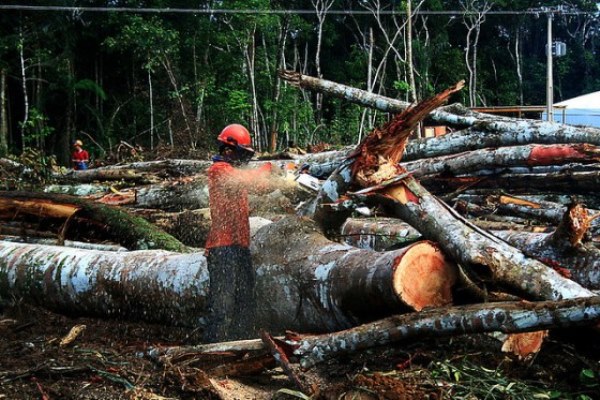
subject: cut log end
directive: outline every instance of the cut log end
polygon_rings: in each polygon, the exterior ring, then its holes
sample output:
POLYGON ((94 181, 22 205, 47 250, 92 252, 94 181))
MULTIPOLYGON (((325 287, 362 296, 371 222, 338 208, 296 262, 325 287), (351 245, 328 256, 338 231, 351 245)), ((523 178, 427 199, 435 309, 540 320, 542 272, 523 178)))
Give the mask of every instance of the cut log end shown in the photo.
POLYGON ((457 278, 457 266, 446 258, 440 249, 431 242, 424 241, 411 246, 402 256, 397 258, 394 268, 393 289, 402 302, 418 311, 428 307, 435 307, 444 306, 452 303, 452 295, 451 290, 457 278))
POLYGON ((546 336, 548 335, 548 331, 544 330, 540 331, 510 334, 503 344, 501 350, 504 352, 514 353, 520 360, 527 360, 539 352, 546 336))

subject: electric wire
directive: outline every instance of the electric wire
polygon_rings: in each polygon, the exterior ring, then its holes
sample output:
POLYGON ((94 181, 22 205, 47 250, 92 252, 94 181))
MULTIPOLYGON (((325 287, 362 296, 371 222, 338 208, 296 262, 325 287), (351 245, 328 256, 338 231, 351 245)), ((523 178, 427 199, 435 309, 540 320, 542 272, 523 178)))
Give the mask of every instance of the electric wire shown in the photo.
MULTIPOLYGON (((195 8, 146 8, 124 7, 90 7, 60 6, 41 6, 10 4, 1 4, 0 10, 29 11, 79 12, 102 12, 125 13, 155 13, 206 14, 210 15, 219 14, 241 14, 264 15, 276 15, 299 14, 305 15, 316 14, 316 10, 304 9, 263 10, 257 9, 221 9, 207 8, 203 9, 195 8)), ((450 16, 473 15, 481 14, 492 15, 531 15, 536 16, 549 14, 564 15, 599 16, 599 11, 536 9, 515 11, 507 10, 500 11, 456 10, 439 10, 435 11, 425 10, 415 10, 412 15, 450 16)), ((328 10, 326 14, 333 15, 373 15, 373 11, 367 10, 328 10)), ((406 15, 406 10, 376 10, 377 15, 406 15)))

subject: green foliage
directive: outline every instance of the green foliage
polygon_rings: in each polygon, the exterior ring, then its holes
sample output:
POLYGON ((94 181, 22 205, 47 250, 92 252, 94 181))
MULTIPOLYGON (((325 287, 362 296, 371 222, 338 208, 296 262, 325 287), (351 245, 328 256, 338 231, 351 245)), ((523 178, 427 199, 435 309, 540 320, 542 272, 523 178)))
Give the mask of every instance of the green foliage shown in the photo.
POLYGON ((397 90, 402 93, 407 93, 410 89, 410 84, 405 81, 394 81, 393 84, 393 88, 397 90))
POLYGON ((106 101, 107 96, 103 89, 95 82, 89 79, 85 79, 75 82, 73 87, 75 90, 88 91, 106 101))
POLYGON ((574 392, 565 391, 558 388, 549 389, 547 383, 536 381, 531 381, 509 377, 501 368, 491 369, 473 363, 465 358, 451 361, 447 360, 433 362, 427 371, 440 387, 448 387, 448 394, 454 399, 471 399, 475 398, 520 400, 541 399, 584 400, 592 399, 591 395, 597 391, 598 385, 598 379, 595 372, 589 369, 582 370, 580 374, 581 390, 574 392))
POLYGON ((28 169, 27 176, 27 184, 43 184, 51 180, 52 173, 57 167, 56 157, 52 155, 46 155, 41 150, 29 147, 25 147, 23 151, 19 156, 14 158, 28 169))
POLYGON ((48 119, 45 115, 35 108, 31 108, 29 112, 29 118, 24 122, 19 122, 20 127, 23 129, 24 135, 23 139, 26 147, 35 143, 39 143, 42 140, 50 136, 53 132, 54 128, 48 125, 48 119))
MULTIPOLYGON (((222 126, 233 121, 250 124, 256 111, 259 137, 265 138, 273 128, 280 133, 281 142, 286 135, 301 146, 318 141, 354 143, 360 130, 368 127, 361 118, 363 109, 324 95, 322 121, 316 122, 316 95, 282 84, 277 98, 276 70, 285 59, 285 67, 314 76, 318 22, 315 14, 221 13, 70 13, 35 11, 5 11, 0 16, 0 67, 6 69, 9 79, 10 143, 20 145, 18 121, 22 121, 20 45, 25 59, 26 87, 34 110, 25 126, 27 145, 40 140, 55 146, 53 151, 69 154, 68 139, 77 130, 89 131, 103 147, 110 148, 123 139, 148 147, 150 123, 149 106, 152 99, 155 130, 152 137, 164 144, 172 133, 177 145, 187 146, 192 135, 199 144, 208 142, 222 126), (288 28, 284 41, 280 34, 284 26, 288 28)), ((326 15, 320 56, 323 78, 366 90, 369 69, 374 79, 374 92, 405 101, 410 93, 404 15, 350 14, 350 10, 365 9, 349 2, 336 1, 332 9, 349 11, 348 15, 334 14, 326 15), (394 49, 389 48, 389 40, 394 40, 394 49)), ((515 13, 508 15, 487 15, 481 29, 478 50, 478 97, 490 105, 515 105, 523 99, 525 105, 545 105, 546 60, 544 55, 546 18, 515 13), (522 87, 517 78, 517 51, 523 78, 522 87)), ((417 97, 423 100, 468 76, 465 59, 466 28, 459 17, 448 15, 422 15, 413 19, 413 60, 417 97)), ((555 36, 567 43, 567 56, 555 60, 556 101, 598 89, 600 82, 599 24, 594 1, 580 0, 571 3, 577 9, 595 12, 557 17, 554 22, 555 36)), ((196 5, 200 11, 215 6, 228 10, 313 9, 311 1, 227 0, 216 3, 201 0, 196 5)), ((540 5, 530 0, 508 1, 493 1, 493 10, 526 10, 540 5)), ((434 0, 422 3, 421 11, 461 9, 461 1, 434 0)), ((183 0, 147 0, 143 7, 189 8, 183 0)), ((385 9, 405 10, 406 2, 381 3, 385 9)), ((117 6, 140 7, 140 1, 120 1, 117 6)), ((465 89, 452 100, 465 102, 465 89)))

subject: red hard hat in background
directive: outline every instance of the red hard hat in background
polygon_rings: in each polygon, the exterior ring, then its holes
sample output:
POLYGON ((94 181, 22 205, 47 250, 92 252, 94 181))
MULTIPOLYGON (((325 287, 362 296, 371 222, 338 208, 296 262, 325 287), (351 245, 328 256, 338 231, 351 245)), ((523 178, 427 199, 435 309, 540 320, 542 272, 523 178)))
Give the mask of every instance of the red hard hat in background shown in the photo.
POLYGON ((236 145, 247 149, 252 151, 251 143, 251 139, 249 131, 242 125, 238 124, 230 124, 223 129, 219 135, 217 139, 222 142, 231 145, 235 146, 236 145))

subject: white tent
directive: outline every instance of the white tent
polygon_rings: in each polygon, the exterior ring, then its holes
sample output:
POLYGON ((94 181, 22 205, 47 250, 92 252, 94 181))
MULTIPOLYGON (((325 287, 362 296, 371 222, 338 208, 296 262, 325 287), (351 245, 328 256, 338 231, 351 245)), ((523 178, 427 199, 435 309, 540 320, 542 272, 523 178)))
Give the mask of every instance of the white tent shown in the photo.
MULTIPOLYGON (((572 125, 580 125, 600 127, 600 91, 595 92, 580 96, 557 103, 554 104, 554 118, 555 122, 564 123, 572 125)), ((542 119, 546 121, 546 113, 543 113, 542 119)))

